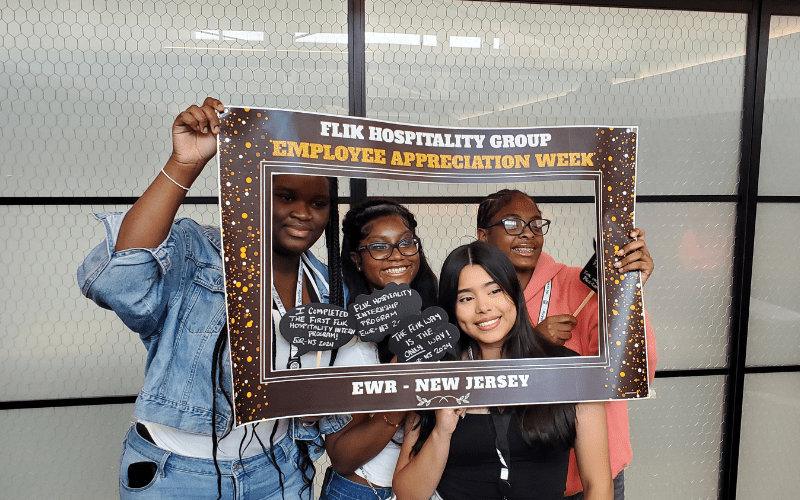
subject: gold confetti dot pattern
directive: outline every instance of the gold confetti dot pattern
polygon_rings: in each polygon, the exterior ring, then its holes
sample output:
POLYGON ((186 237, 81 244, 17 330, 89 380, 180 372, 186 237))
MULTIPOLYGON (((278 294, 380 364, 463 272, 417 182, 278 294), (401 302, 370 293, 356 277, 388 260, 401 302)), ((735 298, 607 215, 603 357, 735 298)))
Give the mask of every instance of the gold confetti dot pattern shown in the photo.
MULTIPOLYGON (((269 333, 270 325, 262 325, 259 301, 262 291, 260 245, 264 224, 261 205, 270 202, 261 192, 262 180, 260 160, 271 157, 265 124, 271 111, 231 108, 223 117, 223 131, 219 137, 221 204, 224 233, 226 288, 229 294, 228 309, 237 425, 268 418, 265 412, 269 404, 269 386, 261 381, 259 368, 266 363, 261 357, 261 335, 269 333)), ((613 399, 646 397, 648 385, 646 363, 643 307, 639 280, 621 276, 613 266, 616 251, 630 241, 629 235, 634 226, 635 201, 636 129, 614 128, 595 128, 598 145, 595 156, 595 168, 602 172, 603 184, 598 202, 601 208, 603 248, 600 256, 604 270, 605 301, 601 306, 601 314, 607 323, 605 346, 608 357, 608 367, 603 371, 605 379, 597 385, 605 388, 604 398, 613 399)))
POLYGON ((631 241, 629 235, 634 226, 635 199, 636 129, 607 128, 596 133, 599 143, 597 157, 601 158, 598 167, 603 173, 604 190, 600 200, 605 248, 602 261, 605 269, 605 311, 612 311, 608 317, 607 342, 610 368, 606 372, 605 386, 614 391, 607 396, 612 399, 646 397, 648 389, 643 308, 640 281, 632 278, 632 272, 627 278, 617 272, 613 265, 616 260, 615 252, 631 241))
POLYGON ((260 124, 268 118, 256 110, 233 108, 222 117, 223 125, 219 138, 221 204, 223 225, 223 243, 225 251, 225 274, 228 297, 229 332, 230 337, 235 398, 236 425, 263 419, 258 410, 268 407, 267 384, 260 383, 261 351, 260 347, 262 327, 260 306, 261 282, 261 236, 262 226, 261 203, 269 203, 269 197, 264 197, 261 192, 260 158, 267 152, 268 142, 265 136, 259 133, 260 124))

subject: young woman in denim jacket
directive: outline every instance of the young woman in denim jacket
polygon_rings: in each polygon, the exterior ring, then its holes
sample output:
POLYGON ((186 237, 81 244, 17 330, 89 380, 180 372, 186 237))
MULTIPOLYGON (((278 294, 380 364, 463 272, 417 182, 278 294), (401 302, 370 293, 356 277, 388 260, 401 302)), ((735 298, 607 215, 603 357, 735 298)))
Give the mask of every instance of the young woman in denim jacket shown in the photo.
MULTIPOLYGON (((126 435, 120 469, 120 498, 311 498, 314 461, 322 451, 322 434, 338 431, 350 420, 347 416, 326 417, 317 423, 283 419, 232 430, 230 366, 219 228, 203 227, 190 219, 173 220, 188 189, 215 153, 220 123, 216 113, 224 111, 221 101, 209 98, 200 107, 192 106, 178 116, 173 125, 173 153, 160 174, 127 214, 102 214, 97 216, 106 226, 107 240, 92 251, 77 272, 82 292, 101 306, 114 310, 127 326, 139 334, 146 347, 145 384, 136 401, 134 413, 137 422, 126 435)), ((272 262, 277 294, 286 310, 294 306, 299 294, 302 302, 327 301, 332 293, 327 282, 327 269, 307 251, 325 229, 329 216, 331 182, 323 177, 275 176, 272 262), (299 269, 305 270, 301 293, 297 293, 299 269)), ((288 345, 282 348, 290 356, 288 345)))

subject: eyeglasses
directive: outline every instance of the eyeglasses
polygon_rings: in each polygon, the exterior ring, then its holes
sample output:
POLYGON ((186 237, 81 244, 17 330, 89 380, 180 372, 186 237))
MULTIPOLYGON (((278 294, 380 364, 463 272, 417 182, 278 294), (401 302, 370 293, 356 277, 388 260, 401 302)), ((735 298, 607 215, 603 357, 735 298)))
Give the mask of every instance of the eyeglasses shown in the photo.
POLYGON ((543 235, 547 233, 551 220, 540 218, 533 219, 527 222, 519 218, 505 218, 497 222, 489 224, 485 227, 488 228, 502 224, 507 234, 516 236, 524 233, 526 227, 529 227, 534 235, 543 235))
POLYGON ((394 244, 385 242, 376 242, 368 244, 356 249, 359 252, 367 250, 372 258, 376 260, 385 260, 391 257, 395 248, 404 256, 411 256, 415 255, 420 251, 421 245, 420 241, 417 236, 412 238, 405 238, 394 244))

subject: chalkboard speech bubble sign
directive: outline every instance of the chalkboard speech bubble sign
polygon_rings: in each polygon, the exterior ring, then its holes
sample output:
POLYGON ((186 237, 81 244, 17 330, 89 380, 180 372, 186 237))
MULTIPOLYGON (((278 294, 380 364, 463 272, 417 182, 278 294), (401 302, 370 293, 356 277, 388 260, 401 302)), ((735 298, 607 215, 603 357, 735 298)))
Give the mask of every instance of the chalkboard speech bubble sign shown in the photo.
POLYGON ((400 321, 395 332, 390 335, 389 348, 391 352, 398 356, 398 362, 437 361, 443 358, 446 352, 456 355, 456 344, 460 335, 458 328, 448 322, 448 317, 445 311, 439 307, 430 307, 421 314, 408 317, 400 321))
POLYGON ((598 288, 597 257, 596 252, 595 252, 580 273, 580 280, 585 284, 593 291, 597 294, 598 288))
POLYGON ((573 314, 573 316, 577 316, 587 304, 591 298, 598 290, 598 283, 597 278, 598 274, 597 269, 597 254, 596 251, 581 271, 579 279, 591 289, 583 301, 573 314))
POLYGON ((422 307, 422 300, 420 295, 407 284, 388 283, 383 289, 368 295, 360 295, 348 306, 349 318, 348 323, 350 327, 355 330, 362 341, 380 342, 388 335, 396 330, 399 321, 410 316, 419 314, 422 307))
POLYGON ((313 303, 295 307, 289 310, 282 318, 279 326, 281 335, 292 345, 298 349, 297 357, 301 356, 311 351, 320 351, 337 349, 348 343, 355 334, 355 330, 348 325, 348 313, 344 308, 329 304, 313 303))

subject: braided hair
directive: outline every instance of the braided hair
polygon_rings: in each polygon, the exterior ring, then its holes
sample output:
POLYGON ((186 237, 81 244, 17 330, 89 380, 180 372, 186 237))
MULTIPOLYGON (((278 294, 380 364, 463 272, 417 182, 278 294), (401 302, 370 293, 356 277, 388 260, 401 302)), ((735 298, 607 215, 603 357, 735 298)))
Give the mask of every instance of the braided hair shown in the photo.
MULTIPOLYGON (((359 247, 361 242, 368 236, 372 229, 372 222, 381 217, 392 215, 399 215, 408 229, 416 236, 417 221, 412 213, 405 207, 393 201, 382 199, 374 199, 365 202, 349 210, 344 219, 342 226, 343 234, 342 239, 340 264, 342 273, 351 298, 355 298, 359 295, 371 293, 371 287, 366 278, 353 261, 350 255, 359 247)), ((411 288, 419 293, 422 299, 423 309, 435 305, 438 285, 437 279, 424 254, 424 248, 420 246, 419 255, 420 264, 418 272, 410 284, 411 288)), ((388 347, 389 336, 377 344, 379 360, 383 363, 389 362, 393 356, 388 347)))
MULTIPOLYGON (((341 265, 339 258, 339 237, 338 178, 328 176, 330 203, 330 214, 325 229, 329 273, 329 303, 344 307, 344 295, 341 265)), ((222 499, 222 476, 217 457, 219 439, 217 431, 217 395, 218 389, 232 409, 233 403, 223 381, 223 362, 226 357, 225 352, 227 346, 228 334, 227 326, 224 326, 216 340, 212 356, 211 376, 212 382, 212 457, 217 476, 218 500, 222 499)), ((300 493, 312 488, 316 469, 310 455, 308 442, 301 440, 295 440, 299 454, 298 466, 302 474, 304 485, 300 493)), ((264 454, 269 455, 277 473, 282 495, 285 499, 284 475, 280 468, 274 450, 276 433, 279 425, 274 425, 269 437, 269 449, 265 446, 255 429, 258 424, 254 424, 251 437, 257 440, 264 454)), ((246 427, 239 449, 240 460, 247 435, 246 427)), ((332 354, 331 364, 335 356, 335 350, 332 354)))
POLYGON ((528 194, 516 189, 503 189, 487 196, 479 205, 477 215, 477 228, 485 228, 490 224, 497 213, 505 207, 511 200, 514 196, 522 196, 528 198, 539 211, 539 208, 535 201, 528 194))

